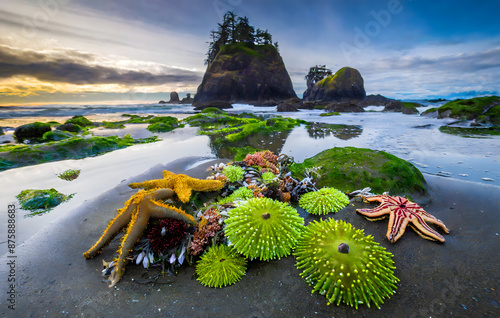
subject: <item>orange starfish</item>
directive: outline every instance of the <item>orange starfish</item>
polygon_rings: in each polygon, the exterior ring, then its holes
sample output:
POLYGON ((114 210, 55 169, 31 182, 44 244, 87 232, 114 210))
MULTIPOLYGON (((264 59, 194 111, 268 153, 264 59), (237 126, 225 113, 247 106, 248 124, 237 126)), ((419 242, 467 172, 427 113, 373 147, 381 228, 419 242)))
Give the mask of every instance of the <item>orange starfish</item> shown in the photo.
POLYGON ((372 221, 384 218, 389 214, 389 219, 388 230, 386 235, 390 242, 394 243, 403 235, 408 224, 423 238, 431 240, 436 240, 442 242, 446 242, 443 237, 429 226, 426 222, 432 223, 438 225, 447 233, 449 232, 444 223, 427 212, 417 204, 410 201, 405 198, 398 196, 379 195, 368 197, 361 197, 367 202, 377 201, 381 203, 376 209, 357 209, 358 212, 367 217, 372 221), (373 220, 369 218, 375 218, 373 220))
POLYGON ((169 198, 173 197, 174 193, 171 189, 154 189, 149 191, 141 190, 133 195, 125 204, 124 208, 118 210, 118 214, 109 224, 109 225, 97 242, 86 252, 82 255, 88 260, 99 253, 101 249, 107 245, 125 226, 128 226, 118 251, 120 255, 115 260, 116 266, 113 270, 109 279, 112 284, 108 287, 113 287, 120 279, 124 272, 128 255, 137 241, 141 238, 150 218, 172 218, 180 220, 193 225, 197 224, 194 217, 173 206, 165 204, 160 201, 169 198))
POLYGON ((188 202, 191 195, 192 191, 215 191, 219 190, 224 186, 224 182, 217 180, 202 180, 190 177, 183 174, 176 174, 165 170, 163 173, 163 179, 159 179, 129 184, 130 188, 142 188, 146 189, 163 188, 170 188, 175 192, 180 200, 184 203, 188 202))

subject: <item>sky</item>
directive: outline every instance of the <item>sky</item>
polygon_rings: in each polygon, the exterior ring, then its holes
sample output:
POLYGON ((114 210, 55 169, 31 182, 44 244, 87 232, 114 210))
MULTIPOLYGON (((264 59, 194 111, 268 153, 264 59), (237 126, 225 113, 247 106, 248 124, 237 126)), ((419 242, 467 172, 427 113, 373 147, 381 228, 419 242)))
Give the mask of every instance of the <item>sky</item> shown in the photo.
POLYGON ((324 64, 335 72, 345 66, 355 67, 362 74, 367 94, 379 94, 396 99, 462 98, 500 93, 500 0, 304 0, 142 0, 1 0, 0 14, 0 105, 67 103, 155 102, 161 99, 168 100, 170 92, 177 91, 182 96, 195 93, 206 69, 204 62, 211 30, 216 29, 225 12, 232 11, 239 16, 247 16, 252 26, 268 30, 279 44, 279 49, 297 94, 301 96, 306 87, 305 76, 311 66, 324 64))

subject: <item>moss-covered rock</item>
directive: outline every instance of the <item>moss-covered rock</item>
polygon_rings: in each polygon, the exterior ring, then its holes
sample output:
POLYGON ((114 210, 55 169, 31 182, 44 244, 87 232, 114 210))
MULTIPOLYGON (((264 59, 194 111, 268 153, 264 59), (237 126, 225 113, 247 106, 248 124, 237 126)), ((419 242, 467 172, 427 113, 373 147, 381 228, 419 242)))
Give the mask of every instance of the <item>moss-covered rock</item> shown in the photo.
POLYGON ((52 130, 51 125, 46 123, 36 122, 20 126, 15 129, 14 136, 18 142, 22 143, 26 140, 34 140, 38 141, 43 138, 43 135, 47 132, 52 130))
POLYGON ((179 127, 178 121, 177 118, 169 116, 161 116, 157 117, 154 117, 146 121, 150 123, 151 123, 147 128, 149 131, 154 132, 166 132, 174 130, 175 128, 179 127))
POLYGON ((446 117, 468 120, 473 120, 482 115, 488 116, 489 118, 493 117, 493 120, 498 120, 498 112, 500 111, 493 109, 498 105, 500 105, 500 97, 496 96, 490 96, 486 97, 479 97, 468 99, 451 101, 438 108, 438 118, 448 118, 446 117))
POLYGON ((422 195, 427 193, 425 180, 420 171, 412 164, 395 156, 382 151, 377 151, 363 148, 345 147, 344 148, 336 147, 324 151, 311 158, 306 159, 303 163, 297 163, 291 166, 291 170, 294 175, 301 178, 306 168, 321 167, 318 172, 320 176, 316 179, 316 184, 318 188, 323 187, 333 187, 341 190, 347 193, 367 187, 371 188, 373 193, 382 193, 388 190, 391 195, 422 195))
POLYGON ((81 127, 93 126, 93 123, 89 120, 83 116, 77 115, 78 116, 74 116, 70 119, 65 122, 66 124, 68 123, 75 124, 81 127))
POLYGON ((303 99, 306 101, 338 101, 363 100, 366 96, 363 79, 358 70, 348 67, 343 67, 334 74, 326 77, 312 86, 312 87, 304 92, 303 99))
POLYGON ((62 131, 75 132, 75 133, 79 132, 83 130, 81 126, 73 123, 66 123, 56 127, 56 130, 62 131))
POLYGON ((72 198, 74 194, 68 196, 63 194, 52 188, 53 189, 35 190, 31 189, 25 190, 20 193, 15 197, 19 200, 21 209, 32 211, 27 215, 31 216, 44 213, 49 211, 63 202, 68 200, 72 198))
POLYGON ((157 140, 157 136, 143 139, 134 139, 127 135, 122 138, 116 136, 83 138, 77 136, 59 141, 45 142, 47 143, 36 145, 20 145, 13 147, 5 147, 0 148, 0 170, 37 164, 47 162, 69 159, 78 159, 101 154, 118 149, 124 148, 136 144, 153 142, 157 140))
POLYGON ((255 45, 244 43, 222 45, 219 52, 207 69, 202 82, 199 87, 193 102, 193 106, 211 106, 213 102, 234 103, 246 103, 256 105, 275 105, 282 100, 296 97, 291 80, 279 53, 273 45, 255 45))

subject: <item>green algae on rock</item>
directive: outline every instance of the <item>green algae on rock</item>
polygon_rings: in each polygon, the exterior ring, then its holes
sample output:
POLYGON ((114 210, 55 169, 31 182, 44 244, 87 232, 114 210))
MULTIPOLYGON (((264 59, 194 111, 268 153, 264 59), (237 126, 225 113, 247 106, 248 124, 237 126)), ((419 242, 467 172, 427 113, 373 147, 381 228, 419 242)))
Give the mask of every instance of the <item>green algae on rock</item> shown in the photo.
MULTIPOLYGON (((500 103, 500 97, 496 96, 488 96, 486 97, 479 97, 462 100, 456 100, 448 102, 437 109, 438 114, 438 118, 444 118, 448 117, 452 118, 468 120, 474 120, 481 116, 485 116, 486 122, 496 123, 500 123, 500 108, 496 108, 500 103)), ((437 110, 433 108, 424 112, 423 114, 429 114, 437 110)))
POLYGON ((84 116, 76 115, 78 116, 74 116, 70 119, 65 122, 65 124, 69 124, 68 123, 77 125, 81 127, 93 126, 93 123, 85 117, 84 116))
POLYGON ((26 210, 33 211, 26 216, 32 216, 48 212, 60 204, 72 198, 74 194, 68 196, 63 194, 59 192, 53 188, 49 189, 39 190, 32 189, 24 190, 19 194, 15 197, 19 200, 21 209, 26 210))
POLYGON ((174 129, 179 127, 178 121, 177 118, 170 116, 157 116, 159 117, 154 117, 145 121, 146 122, 150 123, 150 125, 146 128, 151 132, 166 132, 174 130, 174 129))
POLYGON ((309 192, 302 195, 299 201, 299 206, 311 214, 321 215, 322 214, 335 213, 339 211, 349 204, 349 198, 345 194, 338 190, 334 188, 329 187, 325 187, 315 191, 309 192))
POLYGON ((439 129, 440 132, 448 134, 453 135, 459 136, 467 138, 486 138, 490 136, 496 136, 500 135, 500 126, 486 127, 459 127, 445 126, 441 126, 439 129))
POLYGON ((393 273, 395 268, 391 253, 374 241, 372 236, 364 236, 364 230, 357 230, 349 223, 330 219, 326 220, 314 221, 306 226, 304 233, 299 240, 294 253, 297 259, 296 267, 303 272, 299 275, 304 278, 309 285, 313 287, 313 293, 317 292, 327 298, 328 305, 334 303, 338 306, 342 302, 358 309, 358 305, 365 304, 369 307, 373 304, 379 309, 385 298, 387 298, 395 292, 396 284, 399 280, 393 273))
POLYGON ((52 130, 51 125, 47 123, 35 122, 28 124, 22 125, 16 128, 14 132, 14 136, 18 143, 23 143, 25 140, 30 141, 40 141, 43 137, 44 134, 52 130))
POLYGON ((115 150, 127 147, 135 144, 148 143, 157 141, 157 136, 141 139, 134 139, 127 135, 122 138, 116 136, 83 138, 78 136, 58 141, 47 142, 42 144, 32 145, 23 145, 8 147, 0 147, 0 171, 12 168, 68 159, 78 159, 98 155, 115 150))
POLYGON ((362 100, 367 96, 364 87, 364 82, 362 77, 358 70, 348 67, 343 67, 334 74, 326 77, 313 85, 304 92, 304 101, 335 101, 358 100, 362 100))
POLYGON ((291 254, 291 249, 295 247, 297 241, 301 235, 304 227, 304 221, 293 207, 285 203, 266 198, 255 198, 241 202, 238 207, 232 209, 228 212, 229 216, 225 221, 226 224, 225 233, 230 242, 230 246, 234 247, 238 252, 251 259, 270 260, 287 256, 291 254))
POLYGON ((312 157, 307 159, 302 163, 296 163, 289 168, 294 175, 299 177, 304 173, 306 168, 320 167, 318 171, 319 176, 316 180, 317 187, 334 187, 346 193, 367 187, 371 188, 373 193, 382 193, 387 191, 393 195, 419 194, 422 195, 427 193, 425 179, 419 170, 412 164, 395 156, 382 151, 377 151, 365 148, 343 147, 336 147, 324 151, 312 157))
POLYGON ((247 262, 245 258, 240 255, 230 247, 225 245, 217 245, 209 248, 207 252, 202 255, 196 266, 196 273, 198 276, 197 280, 204 286, 218 288, 233 284, 241 279, 245 275, 247 262))

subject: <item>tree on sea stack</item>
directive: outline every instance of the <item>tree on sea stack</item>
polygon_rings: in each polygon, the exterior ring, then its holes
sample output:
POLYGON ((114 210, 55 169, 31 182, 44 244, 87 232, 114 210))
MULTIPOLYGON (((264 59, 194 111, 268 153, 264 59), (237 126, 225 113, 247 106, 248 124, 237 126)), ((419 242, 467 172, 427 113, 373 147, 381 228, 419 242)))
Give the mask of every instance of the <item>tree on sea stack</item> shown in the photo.
MULTIPOLYGON (((222 23, 218 23, 218 30, 211 31, 211 40, 209 43, 209 49, 207 53, 207 58, 204 63, 210 65, 213 61, 223 45, 239 43, 246 43, 251 45, 249 46, 272 44, 272 37, 267 30, 264 31, 260 29, 256 31, 254 27, 250 25, 247 17, 237 17, 234 12, 229 11, 224 15, 222 23)), ((275 45, 277 48, 277 41, 275 45)))
POLYGON ((247 17, 237 17, 233 12, 229 12, 224 15, 223 22, 218 24, 218 28, 210 33, 211 39, 205 62, 208 68, 198 89, 192 105, 199 109, 210 107, 225 108, 231 108, 231 103, 243 103, 261 106, 276 106, 280 101, 296 97, 290 77, 277 48, 278 42, 273 43, 271 34, 266 30, 253 27, 247 17))
POLYGON ((313 85, 320 81, 326 77, 332 75, 332 70, 327 68, 326 69, 326 65, 316 65, 312 67, 310 67, 309 72, 305 77, 308 89, 311 89, 313 85))

